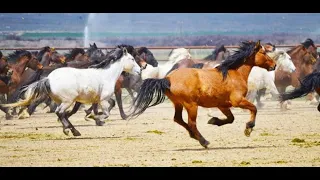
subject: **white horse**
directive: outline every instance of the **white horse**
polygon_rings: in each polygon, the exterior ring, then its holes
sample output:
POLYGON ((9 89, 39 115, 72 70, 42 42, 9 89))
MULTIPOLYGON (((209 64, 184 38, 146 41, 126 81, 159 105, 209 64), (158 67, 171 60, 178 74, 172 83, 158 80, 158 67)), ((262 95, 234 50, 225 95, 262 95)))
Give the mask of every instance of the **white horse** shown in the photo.
POLYGON ((66 111, 73 103, 78 102, 86 104, 98 103, 101 107, 103 113, 100 117, 101 120, 109 116, 108 105, 108 101, 114 93, 115 84, 122 72, 125 71, 132 74, 139 75, 141 71, 140 66, 137 64, 132 55, 127 52, 126 48, 116 48, 108 58, 92 68, 84 69, 79 69, 68 67, 59 68, 53 71, 45 78, 41 79, 41 80, 31 84, 24 89, 25 93, 25 99, 11 104, 2 104, 3 107, 13 107, 29 105, 34 99, 44 96, 50 96, 56 103, 60 104, 56 110, 56 113, 62 124, 64 134, 68 135, 70 129, 74 136, 81 136, 80 132, 75 129, 68 119, 66 111))
MULTIPOLYGON (((260 90, 265 88, 269 90, 272 95, 276 96, 280 95, 276 87, 274 82, 275 80, 275 71, 279 70, 280 69, 284 71, 292 73, 296 70, 296 68, 291 59, 290 55, 288 55, 285 51, 276 49, 272 52, 268 52, 267 54, 276 61, 277 65, 275 70, 273 71, 268 71, 262 68, 258 67, 253 67, 249 75, 248 80, 248 92, 246 97, 250 102, 254 102, 255 97, 257 96, 257 92, 260 90)), ((208 107, 208 111, 207 115, 211 117, 214 117, 210 114, 212 114, 212 109, 208 107)))
MULTIPOLYGON (((249 75, 248 80, 248 89, 247 98, 250 102, 254 102, 255 99, 257 95, 257 92, 262 89, 267 89, 271 93, 273 97, 278 97, 279 93, 274 82, 275 80, 275 72, 280 69, 286 72, 293 73, 296 69, 290 57, 285 51, 276 49, 275 51, 271 52, 267 54, 276 61, 277 65, 275 70, 273 71, 268 71, 259 67, 253 67, 249 75)), ((260 108, 263 104, 257 104, 260 108)))
POLYGON ((143 70, 142 69, 141 76, 142 80, 149 78, 164 78, 169 70, 173 67, 173 65, 183 59, 190 58, 192 57, 188 50, 184 48, 179 48, 172 50, 169 55, 168 61, 164 64, 162 65, 158 65, 158 67, 155 67, 147 65, 143 70))

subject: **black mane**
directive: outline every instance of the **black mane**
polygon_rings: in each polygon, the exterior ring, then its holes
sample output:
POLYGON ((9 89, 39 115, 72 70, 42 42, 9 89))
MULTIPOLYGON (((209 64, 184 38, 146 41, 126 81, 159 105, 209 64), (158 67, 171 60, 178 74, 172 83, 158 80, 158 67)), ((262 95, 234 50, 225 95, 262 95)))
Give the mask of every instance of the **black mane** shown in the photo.
POLYGON ((237 49, 233 55, 227 57, 217 68, 222 72, 223 78, 224 80, 226 77, 229 69, 235 69, 242 65, 247 57, 250 57, 254 52, 256 43, 254 42, 245 41, 241 43, 239 48, 237 49))
POLYGON ((24 56, 27 56, 30 60, 32 56, 32 55, 29 51, 23 50, 17 50, 12 53, 8 55, 8 61, 15 61, 20 58, 24 56))
POLYGON ((0 52, 0 60, 3 56, 3 55, 1 51, 0 52))
POLYGON ((79 53, 83 55, 85 54, 85 53, 84 49, 80 48, 75 48, 71 50, 70 49, 69 53, 66 53, 65 55, 66 59, 74 59, 76 55, 80 54, 79 53))
POLYGON ((41 49, 38 53, 36 57, 37 57, 38 61, 41 61, 43 56, 45 53, 50 51, 50 47, 48 46, 46 46, 42 48, 41 49))
POLYGON ((93 65, 88 68, 95 68, 99 69, 102 68, 100 69, 106 68, 106 67, 114 62, 118 61, 123 55, 123 48, 117 47, 117 48, 110 51, 107 56, 105 60, 104 59, 101 63, 94 65, 93 65))

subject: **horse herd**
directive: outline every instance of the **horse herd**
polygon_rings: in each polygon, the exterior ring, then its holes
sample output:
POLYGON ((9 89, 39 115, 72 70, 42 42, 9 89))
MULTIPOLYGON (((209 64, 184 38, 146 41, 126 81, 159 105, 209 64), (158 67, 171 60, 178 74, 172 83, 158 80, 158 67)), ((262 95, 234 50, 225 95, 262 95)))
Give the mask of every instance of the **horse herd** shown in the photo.
MULTIPOLYGON (((159 64, 149 49, 145 47, 135 48, 129 45, 119 45, 105 53, 94 44, 87 49, 75 48, 65 54, 58 53, 54 48, 44 47, 38 52, 32 52, 24 50, 18 50, 6 56, 1 55, 0 66, 0 93, 6 96, 5 102, 0 105, 0 109, 6 114, 6 119, 10 121, 16 114, 20 119, 30 117, 42 102, 51 108, 49 112, 55 113, 62 124, 64 134, 68 135, 70 130, 74 136, 81 136, 79 132, 68 119, 79 110, 82 104, 92 104, 86 111, 85 119, 93 119, 98 126, 102 126, 105 119, 109 117, 111 109, 116 105, 115 100, 111 97, 115 96, 120 113, 122 119, 135 118, 141 114, 148 108, 161 103, 167 98, 172 102, 175 110, 174 121, 184 127, 192 138, 196 139, 206 149, 209 143, 198 130, 196 124, 198 107, 211 108, 218 108, 227 118, 221 119, 209 113, 210 119, 207 124, 220 126, 234 122, 234 116, 230 108, 237 107, 250 111, 251 116, 245 127, 245 135, 250 136, 256 121, 257 108, 264 107, 259 98, 269 91, 273 98, 279 100, 281 110, 287 110, 288 100, 304 96, 308 94, 314 102, 318 102, 316 94, 320 95, 320 67, 318 57, 317 48, 311 38, 287 51, 279 50, 272 43, 260 44, 260 42, 246 41, 240 43, 240 47, 232 53, 222 45, 216 48, 210 55, 203 59, 194 59, 186 48, 178 48, 171 51, 165 64, 159 64), (132 99, 131 109, 125 114, 122 104, 122 88, 126 88, 132 99), (183 119, 182 114, 184 108, 188 115, 187 124, 183 119), (293 86, 293 91, 286 91, 287 86, 293 86), (256 99, 257 107, 253 104, 256 99), (19 107, 19 113, 15 110, 19 107), (68 111, 71 106, 72 110, 68 111)), ((320 112, 320 104, 317 108, 320 112)))

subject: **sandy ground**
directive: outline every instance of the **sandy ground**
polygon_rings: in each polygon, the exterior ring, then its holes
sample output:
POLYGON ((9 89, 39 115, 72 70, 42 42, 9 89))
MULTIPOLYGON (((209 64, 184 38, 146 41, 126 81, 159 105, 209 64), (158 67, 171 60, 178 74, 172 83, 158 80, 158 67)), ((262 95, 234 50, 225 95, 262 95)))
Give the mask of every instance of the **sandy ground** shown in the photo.
MULTIPOLYGON (((258 111, 256 126, 250 137, 244 135, 245 124, 249 119, 249 113, 239 109, 233 109, 235 117, 235 123, 219 127, 207 124, 208 118, 206 109, 199 108, 197 128, 207 140, 211 142, 208 149, 203 148, 196 140, 190 138, 186 130, 172 120, 174 111, 171 103, 167 102, 149 109, 136 119, 128 121, 120 120, 120 116, 117 108, 113 109, 109 118, 104 126, 96 126, 94 121, 85 121, 83 110, 69 119, 81 133, 81 137, 65 136, 55 114, 48 114, 39 107, 37 112, 28 119, 5 120, 1 112, 0 135, 0 166, 138 166, 264 166, 320 166, 320 115, 315 106, 310 105, 304 101, 293 101, 290 111, 282 112, 278 109, 277 102, 267 101, 264 109, 258 111)), ((222 113, 215 109, 214 114, 221 118, 222 113)), ((184 111, 185 121, 187 116, 184 111)))

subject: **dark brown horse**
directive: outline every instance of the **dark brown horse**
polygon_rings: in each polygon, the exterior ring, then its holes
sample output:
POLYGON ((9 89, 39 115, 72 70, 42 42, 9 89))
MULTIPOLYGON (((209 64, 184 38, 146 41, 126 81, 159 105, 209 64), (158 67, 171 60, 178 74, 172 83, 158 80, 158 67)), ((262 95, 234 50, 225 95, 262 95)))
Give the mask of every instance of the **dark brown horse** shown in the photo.
MULTIPOLYGON (((299 87, 298 87, 294 90, 286 93, 282 93, 280 96, 280 101, 283 102, 288 100, 297 98, 305 96, 314 91, 319 95, 320 95, 320 72, 316 71, 314 71, 314 72, 304 77, 301 82, 299 87)), ((318 102, 317 110, 320 112, 320 105, 318 102)))
MULTIPOLYGON (((290 56, 296 68, 296 71, 292 73, 284 72, 280 70, 275 73, 275 84, 280 94, 284 93, 287 87, 291 85, 295 88, 299 87, 300 85, 300 80, 302 79, 313 72, 315 63, 316 63, 316 59, 318 55, 317 52, 317 47, 316 47, 311 39, 307 39, 304 43, 295 47, 288 51, 287 52, 290 56)), ((288 109, 287 107, 287 103, 282 101, 281 105, 281 109, 284 110, 288 109)))
POLYGON ((174 105, 175 109, 174 121, 184 127, 189 133, 190 137, 196 139, 206 149, 209 143, 200 133, 197 128, 196 122, 197 116, 198 106, 208 108, 217 107, 228 118, 222 119, 215 117, 211 118, 207 123, 220 126, 234 122, 234 116, 229 108, 234 107, 238 107, 250 110, 251 116, 250 121, 246 123, 245 135, 249 137, 255 124, 257 109, 254 105, 245 98, 248 90, 247 83, 249 74, 253 66, 258 66, 266 69, 270 71, 275 69, 276 65, 275 61, 267 55, 264 48, 260 45, 260 41, 256 42, 243 42, 238 50, 224 61, 216 68, 208 69, 182 68, 175 70, 163 79, 146 79, 143 83, 134 103, 134 109, 130 117, 135 117, 140 115, 149 107, 154 106, 163 102, 167 96, 174 105), (182 112, 184 108, 188 111, 188 123, 184 123, 182 112))
MULTIPOLYGON (((8 85, 1 81, 0 82, 0 93, 2 94, 6 94, 7 96, 7 102, 12 103, 10 102, 14 102, 14 99, 12 97, 12 95, 20 85, 22 83, 22 75, 24 72, 26 68, 30 68, 34 70, 38 70, 43 68, 43 67, 38 61, 36 57, 28 51, 22 50, 18 50, 10 54, 9 54, 7 58, 8 58, 9 62, 11 61, 12 63, 9 63, 9 68, 12 69, 13 73, 11 77, 12 82, 8 85)), ((12 119, 12 115, 10 114, 9 113, 7 108, 2 108, 0 109, 6 113, 6 119, 12 119)))

